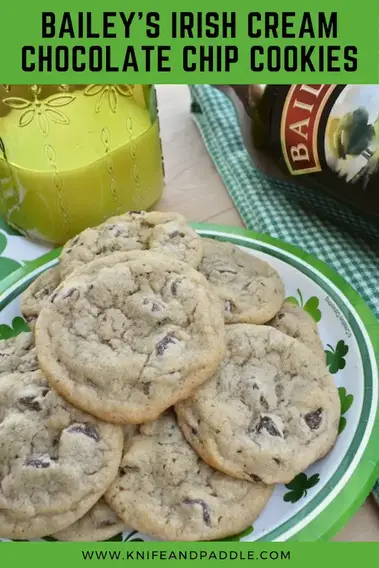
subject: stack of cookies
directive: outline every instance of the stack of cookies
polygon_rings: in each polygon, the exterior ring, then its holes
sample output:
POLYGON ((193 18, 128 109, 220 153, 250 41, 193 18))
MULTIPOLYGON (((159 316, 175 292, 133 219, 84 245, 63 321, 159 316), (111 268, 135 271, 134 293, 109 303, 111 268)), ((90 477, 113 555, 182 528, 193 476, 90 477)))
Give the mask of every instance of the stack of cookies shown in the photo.
POLYGON ((57 265, 39 276, 22 297, 22 312, 33 330, 0 343, 0 537, 28 539, 51 535, 60 540, 104 540, 128 527, 167 540, 215 540, 241 532, 255 520, 265 506, 276 483, 286 483, 331 450, 337 437, 340 409, 338 391, 326 367, 324 353, 314 321, 299 308, 284 302, 284 286, 277 272, 266 263, 231 244, 200 238, 179 214, 131 212, 84 231, 64 246, 57 265))

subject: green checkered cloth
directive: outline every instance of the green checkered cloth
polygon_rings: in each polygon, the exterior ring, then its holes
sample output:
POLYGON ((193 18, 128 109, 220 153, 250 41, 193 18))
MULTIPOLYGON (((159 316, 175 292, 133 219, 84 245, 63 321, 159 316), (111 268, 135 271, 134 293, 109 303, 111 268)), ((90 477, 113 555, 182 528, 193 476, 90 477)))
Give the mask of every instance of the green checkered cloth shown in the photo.
POLYGON ((192 115, 199 128, 208 151, 227 188, 229 193, 247 228, 273 236, 298 246, 304 250, 313 254, 331 266, 356 289, 379 318, 379 245, 364 239, 358 235, 350 233, 326 219, 316 212, 305 209, 299 202, 294 200, 299 191, 297 187, 270 179, 261 174, 254 166, 244 146, 236 113, 228 97, 211 86, 203 85, 190 86, 192 101, 192 115))
MULTIPOLYGON (((296 199, 299 189, 294 186, 269 179, 260 173, 254 166, 244 145, 236 113, 228 97, 211 86, 203 85, 190 86, 192 102, 191 109, 193 117, 201 133, 208 151, 229 193, 247 228, 276 237, 298 246, 331 266, 355 288, 379 318, 379 246, 345 230, 316 212, 304 208, 296 199)), ((376 486, 376 495, 379 505, 379 479, 376 486)), ((342 210, 348 223, 350 213, 342 210)), ((332 208, 338 206, 333 200, 329 200, 332 208)), ((357 227, 357 218, 353 222, 357 227)))

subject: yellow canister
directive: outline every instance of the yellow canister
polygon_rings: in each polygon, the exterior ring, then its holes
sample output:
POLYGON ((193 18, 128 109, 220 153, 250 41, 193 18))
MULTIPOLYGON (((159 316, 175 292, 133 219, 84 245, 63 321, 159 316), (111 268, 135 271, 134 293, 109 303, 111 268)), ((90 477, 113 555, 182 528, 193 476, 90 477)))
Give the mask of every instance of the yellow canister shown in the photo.
POLYGON ((0 90, 0 214, 4 216, 9 224, 30 238, 55 245, 60 245, 85 228, 100 223, 107 218, 131 210, 149 209, 159 198, 163 189, 163 165, 155 88, 151 85, 1 85, 0 90))

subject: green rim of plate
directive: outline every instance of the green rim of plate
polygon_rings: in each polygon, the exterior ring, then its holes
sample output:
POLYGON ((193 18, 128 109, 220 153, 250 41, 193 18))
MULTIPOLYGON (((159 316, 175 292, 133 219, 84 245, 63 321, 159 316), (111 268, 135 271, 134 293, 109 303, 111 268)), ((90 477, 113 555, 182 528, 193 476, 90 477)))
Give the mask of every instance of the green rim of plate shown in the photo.
MULTIPOLYGON (((354 289, 330 267, 313 256, 292 245, 275 238, 248 230, 234 227, 205 224, 191 224, 201 235, 227 241, 268 254, 298 269, 324 290, 333 300, 349 322, 358 345, 364 370, 364 394, 359 424, 344 458, 325 486, 296 513, 286 521, 262 537, 259 541, 325 541, 333 537, 347 522, 362 504, 372 489, 379 472, 379 418, 378 395, 379 337, 379 325, 373 313, 354 289)), ((28 283, 33 278, 48 264, 55 264, 61 249, 56 249, 27 264, 10 275, 0 283, 0 311, 13 300, 28 283)))

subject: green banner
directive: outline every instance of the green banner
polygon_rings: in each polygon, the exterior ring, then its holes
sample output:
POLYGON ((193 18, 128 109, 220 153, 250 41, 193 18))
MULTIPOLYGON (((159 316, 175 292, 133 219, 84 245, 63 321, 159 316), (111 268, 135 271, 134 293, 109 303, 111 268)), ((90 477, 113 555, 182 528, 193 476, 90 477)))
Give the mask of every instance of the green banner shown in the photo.
POLYGON ((379 3, 375 0, 366 0, 360 7, 353 1, 342 2, 319 0, 310 10, 302 0, 287 0, 285 7, 281 0, 247 2, 243 0, 195 0, 187 1, 168 0, 158 3, 152 0, 110 0, 106 3, 86 0, 67 0, 61 3, 44 0, 23 3, 3 2, 0 25, 1 82, 10 84, 87 83, 126 83, 141 83, 332 83, 379 83, 378 47, 379 3))
POLYGON ((249 566, 253 563, 268 565, 284 566, 290 568, 316 568, 340 565, 352 566, 364 563, 371 564, 375 561, 378 549, 376 544, 372 543, 285 544, 227 543, 223 542, 201 543, 141 543, 135 544, 131 543, 35 543, 28 545, 21 543, 1 543, 0 558, 2 566, 35 566, 39 568, 82 567, 93 564, 103 567, 133 564, 147 566, 186 566, 197 563, 206 566, 222 566, 226 568, 237 564, 249 566))

